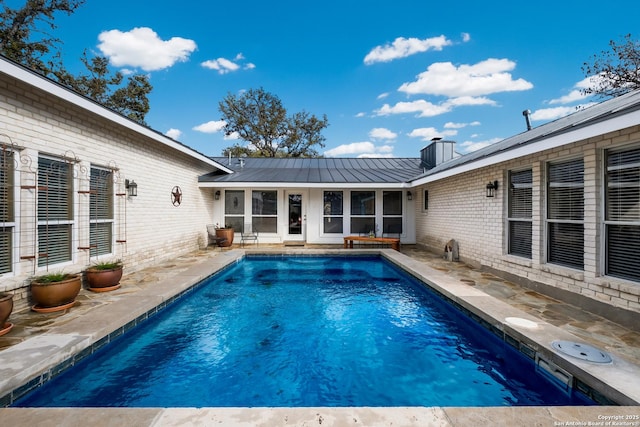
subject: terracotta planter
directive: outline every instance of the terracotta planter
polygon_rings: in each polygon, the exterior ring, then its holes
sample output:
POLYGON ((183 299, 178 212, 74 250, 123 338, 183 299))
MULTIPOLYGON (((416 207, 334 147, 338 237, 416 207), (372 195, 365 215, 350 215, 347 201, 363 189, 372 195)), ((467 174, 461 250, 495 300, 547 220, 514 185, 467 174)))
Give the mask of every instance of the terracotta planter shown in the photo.
POLYGON ((216 229, 216 237, 218 238, 222 238, 226 239, 226 241, 219 244, 220 247, 228 247, 232 245, 234 237, 234 229, 232 228, 223 228, 225 229, 219 228, 221 229, 216 229))
POLYGON ((105 269, 89 268, 85 271, 85 275, 89 290, 96 292, 106 292, 117 289, 121 286, 119 283, 122 277, 124 267, 120 266, 112 269, 105 269))
POLYGON ((71 307, 75 304, 75 300, 81 288, 81 275, 70 275, 67 279, 56 282, 39 282, 37 278, 31 282, 31 295, 35 304, 31 309, 38 312, 53 312, 63 310, 71 307))
POLYGON ((13 295, 8 293, 0 293, 0 336, 1 336, 7 333, 11 330, 13 326, 11 323, 6 323, 12 311, 13 307, 13 295))

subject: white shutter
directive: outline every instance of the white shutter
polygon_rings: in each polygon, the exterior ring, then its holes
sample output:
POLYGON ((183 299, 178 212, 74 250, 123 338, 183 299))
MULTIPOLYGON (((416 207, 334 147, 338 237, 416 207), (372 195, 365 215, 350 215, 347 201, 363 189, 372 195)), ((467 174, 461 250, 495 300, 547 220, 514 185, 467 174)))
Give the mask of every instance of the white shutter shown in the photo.
POLYGON ((607 157, 605 211, 606 239, 606 274, 635 281, 640 281, 640 268, 637 263, 640 258, 640 146, 635 148, 608 152, 607 157))

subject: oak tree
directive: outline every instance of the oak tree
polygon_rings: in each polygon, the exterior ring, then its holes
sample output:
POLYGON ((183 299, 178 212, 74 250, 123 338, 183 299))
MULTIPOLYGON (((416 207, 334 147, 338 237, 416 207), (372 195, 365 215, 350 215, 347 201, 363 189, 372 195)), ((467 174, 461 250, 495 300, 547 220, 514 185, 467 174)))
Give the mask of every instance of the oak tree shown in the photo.
POLYGON ((321 132, 329 125, 325 114, 321 119, 305 111, 299 112, 288 116, 287 111, 277 96, 260 88, 249 90, 238 96, 229 93, 219 104, 219 109, 225 122, 225 134, 230 135, 234 134, 249 144, 243 145, 237 143, 223 150, 223 155, 258 157, 320 157, 316 147, 323 148, 325 139, 321 132))
POLYGON ((591 62, 584 62, 582 69, 586 77, 596 77, 592 79, 593 85, 587 89, 583 89, 583 93, 590 95, 597 95, 601 97, 615 97, 636 89, 640 89, 640 42, 632 39, 631 33, 624 37, 622 42, 617 43, 613 40, 609 42, 610 50, 602 52, 593 56, 591 62))

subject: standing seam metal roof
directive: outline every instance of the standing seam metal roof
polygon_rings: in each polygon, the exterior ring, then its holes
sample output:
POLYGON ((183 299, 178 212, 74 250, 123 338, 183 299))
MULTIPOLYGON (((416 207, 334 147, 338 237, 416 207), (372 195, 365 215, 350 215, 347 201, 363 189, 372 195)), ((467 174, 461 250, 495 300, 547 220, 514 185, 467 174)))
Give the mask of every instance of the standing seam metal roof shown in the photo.
POLYGON ((303 159, 293 158, 242 158, 243 167, 239 158, 231 158, 231 165, 228 158, 220 157, 213 160, 235 172, 231 174, 213 173, 199 177, 199 182, 206 182, 267 183, 272 182, 311 183, 342 183, 346 184, 355 183, 404 183, 421 173, 420 158, 397 158, 383 159, 361 158, 307 158, 303 159))

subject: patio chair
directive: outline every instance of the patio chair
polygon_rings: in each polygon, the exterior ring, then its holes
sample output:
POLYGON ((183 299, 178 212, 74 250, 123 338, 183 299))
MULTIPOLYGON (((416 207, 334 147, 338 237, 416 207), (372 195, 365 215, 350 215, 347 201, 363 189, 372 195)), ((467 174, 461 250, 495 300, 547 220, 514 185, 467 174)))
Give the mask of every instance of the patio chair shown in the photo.
POLYGON ((251 224, 244 224, 243 231, 242 229, 241 236, 241 240, 240 242, 242 247, 244 247, 244 243, 254 241, 257 247, 258 243, 258 232, 253 230, 251 224))
POLYGON ((227 240, 228 239, 224 238, 217 237, 216 233, 216 229, 215 225, 211 224, 206 225, 208 237, 208 242, 207 246, 214 245, 214 244, 218 247, 222 248, 221 244, 227 241, 227 240))

